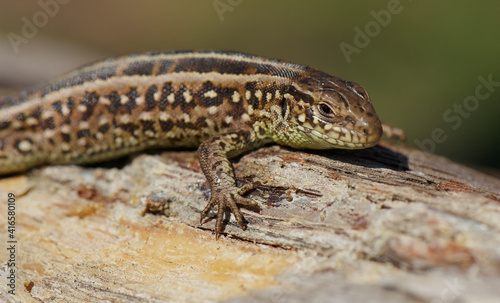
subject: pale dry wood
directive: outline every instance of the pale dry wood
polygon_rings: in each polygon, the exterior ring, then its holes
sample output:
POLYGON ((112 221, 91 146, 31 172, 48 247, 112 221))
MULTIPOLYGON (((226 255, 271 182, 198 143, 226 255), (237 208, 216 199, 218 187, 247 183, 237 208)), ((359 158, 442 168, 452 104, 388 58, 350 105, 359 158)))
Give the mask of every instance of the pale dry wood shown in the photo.
MULTIPOLYGON (((214 219, 200 226, 199 215, 209 195, 209 189, 193 152, 166 152, 159 155, 138 155, 128 162, 116 162, 104 167, 48 167, 35 170, 27 175, 5 178, 0 181, 0 198, 13 191, 18 196, 17 203, 19 280, 16 297, 6 295, 5 282, 0 285, 0 299, 15 302, 33 301, 56 302, 119 301, 148 302, 212 302, 226 300, 237 302, 260 302, 267 299, 273 302, 353 302, 371 300, 375 302, 452 302, 450 295, 465 302, 489 302, 500 295, 500 181, 440 157, 381 142, 378 147, 357 151, 298 151, 276 146, 259 149, 233 161, 240 184, 253 183, 257 188, 248 195, 259 202, 261 211, 243 210, 249 227, 243 232, 231 218, 222 237, 217 242, 212 232, 214 219), (34 285, 29 293, 23 285, 31 281, 34 285)), ((0 225, 5 227, 5 203, 1 203, 0 225)), ((0 257, 3 261, 7 256, 2 249, 0 257)))

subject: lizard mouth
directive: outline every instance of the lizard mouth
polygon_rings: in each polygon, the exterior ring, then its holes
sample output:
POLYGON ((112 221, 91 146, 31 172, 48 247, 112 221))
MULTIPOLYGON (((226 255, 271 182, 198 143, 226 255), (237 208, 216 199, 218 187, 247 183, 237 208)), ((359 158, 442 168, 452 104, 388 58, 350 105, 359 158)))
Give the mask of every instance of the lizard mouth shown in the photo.
POLYGON ((297 124, 297 128, 308 135, 314 142, 310 148, 317 149, 329 149, 333 148, 346 149, 361 149, 370 147, 376 145, 380 138, 379 133, 374 133, 369 135, 347 128, 335 126, 330 129, 325 133, 322 133, 314 129, 297 124))

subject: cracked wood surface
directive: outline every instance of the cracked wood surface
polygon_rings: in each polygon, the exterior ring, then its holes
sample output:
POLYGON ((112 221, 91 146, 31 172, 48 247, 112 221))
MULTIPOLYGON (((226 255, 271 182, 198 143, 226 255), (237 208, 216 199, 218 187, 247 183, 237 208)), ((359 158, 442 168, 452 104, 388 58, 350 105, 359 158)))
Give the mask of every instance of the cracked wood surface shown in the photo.
MULTIPOLYGON (((374 302, 493 302, 500 294, 500 180, 436 156, 383 142, 376 147, 358 151, 298 151, 276 146, 265 147, 233 160, 239 184, 252 183, 257 187, 247 195, 259 202, 260 211, 242 210, 249 225, 245 232, 231 219, 227 224, 222 238, 216 241, 213 234, 214 214, 200 226, 199 217, 209 195, 209 188, 193 151, 171 151, 158 154, 141 154, 124 161, 94 167, 58 166, 39 168, 29 174, 0 179, 0 194, 5 198, 10 191, 16 194, 18 283, 15 296, 7 295, 5 282, 0 285, 0 299, 12 302, 38 301, 49 302, 124 301, 145 302, 261 302, 265 300, 272 302, 353 302, 370 300, 374 302)), ((0 274, 5 278, 7 252, 2 248, 0 274)), ((6 203, 1 203, 0 226, 6 226, 6 203)))

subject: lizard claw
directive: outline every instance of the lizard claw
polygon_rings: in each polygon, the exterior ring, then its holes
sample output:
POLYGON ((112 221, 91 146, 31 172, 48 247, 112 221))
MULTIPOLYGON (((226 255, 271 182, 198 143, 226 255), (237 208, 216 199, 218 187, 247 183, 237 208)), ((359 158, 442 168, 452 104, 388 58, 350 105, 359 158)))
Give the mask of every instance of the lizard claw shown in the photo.
POLYGON ((218 189, 212 191, 210 201, 204 209, 201 214, 200 224, 203 224, 203 219, 205 219, 210 211, 217 205, 217 217, 215 225, 216 240, 223 230, 224 215, 228 207, 232 213, 233 213, 238 224, 244 230, 246 229, 245 220, 238 205, 251 208, 259 208, 256 202, 248 198, 243 197, 240 195, 254 187, 251 185, 246 185, 239 189, 230 190, 218 189))

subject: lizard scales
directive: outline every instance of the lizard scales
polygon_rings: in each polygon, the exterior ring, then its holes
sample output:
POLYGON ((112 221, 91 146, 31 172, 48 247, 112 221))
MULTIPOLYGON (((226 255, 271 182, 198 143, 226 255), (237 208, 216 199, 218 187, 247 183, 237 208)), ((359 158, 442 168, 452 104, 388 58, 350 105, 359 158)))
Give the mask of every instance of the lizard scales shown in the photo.
POLYGON ((382 133, 381 123, 365 90, 359 85, 305 66, 237 53, 212 51, 183 51, 150 53, 109 59, 85 66, 38 87, 0 98, 0 174, 16 173, 44 164, 79 164, 97 162, 153 147, 197 147, 201 167, 211 187, 211 199, 202 213, 202 220, 213 207, 217 205, 216 236, 222 231, 222 218, 226 208, 230 208, 240 226, 246 228, 238 205, 255 206, 255 201, 240 196, 252 186, 237 187, 232 167, 228 159, 272 141, 296 148, 319 149, 341 148, 354 149, 370 147, 377 143, 382 133))

